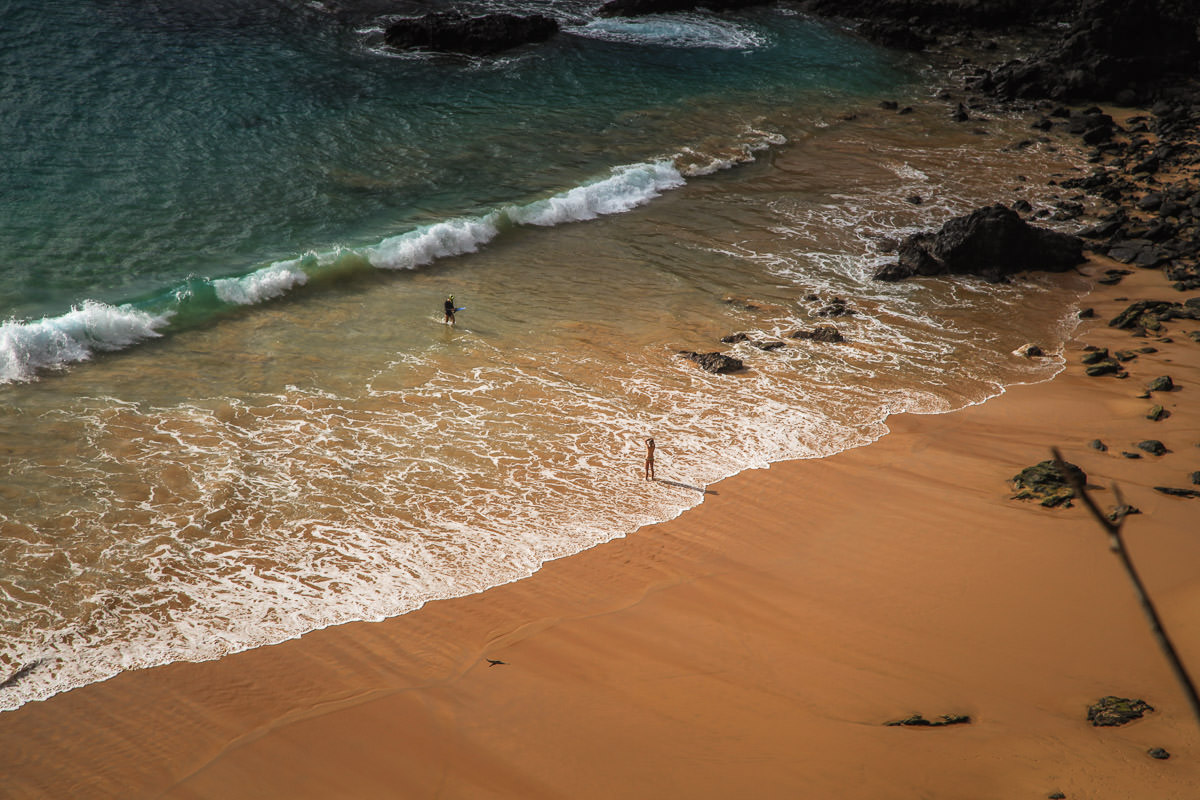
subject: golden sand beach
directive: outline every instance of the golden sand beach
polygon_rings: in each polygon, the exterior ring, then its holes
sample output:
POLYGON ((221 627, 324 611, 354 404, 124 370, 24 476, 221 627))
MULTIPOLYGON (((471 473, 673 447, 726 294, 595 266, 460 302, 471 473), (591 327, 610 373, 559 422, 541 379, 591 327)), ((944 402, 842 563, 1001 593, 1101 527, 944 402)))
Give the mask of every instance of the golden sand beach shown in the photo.
POLYGON ((1048 457, 1052 445, 1085 471, 1101 506, 1114 507, 1113 482, 1140 512, 1126 521, 1126 541, 1186 664, 1200 665, 1200 499, 1166 496, 1153 486, 1185 487, 1200 464, 1200 347, 1176 321, 1161 338, 1137 339, 1105 324, 1135 298, 1171 298, 1159 272, 1143 270, 1086 298, 1097 317, 1082 322, 1059 376, 951 414, 893 417, 881 441, 825 459, 782 463, 710 485, 704 504, 674 520, 547 565, 533 577, 378 623, 356 623, 207 663, 182 663, 132 672, 0 715, 2 793, 12 798, 685 798, 776 797, 831 798, 1191 798, 1200 784, 1200 732, 1101 530, 1081 506, 1055 510, 1011 498, 1010 476, 1048 457), (1146 700, 1155 711, 1124 727, 1094 728, 1086 719, 1088 705, 1106 694, 1146 700), (1150 345, 1157 349, 1125 364, 1129 378, 1086 377, 1078 360, 1087 344, 1114 350, 1150 345), (884 726, 912 715, 970 715, 971 724, 921 728, 884 726), (1158 375, 1170 375, 1178 389, 1150 400, 1136 396, 1158 375), (1160 439, 1170 451, 1161 456, 1122 457, 1146 438, 1160 439), (1152 401, 1172 412, 1158 423, 1144 417, 1152 401), (1162 761, 1146 754, 1156 746, 1172 754, 1162 761))

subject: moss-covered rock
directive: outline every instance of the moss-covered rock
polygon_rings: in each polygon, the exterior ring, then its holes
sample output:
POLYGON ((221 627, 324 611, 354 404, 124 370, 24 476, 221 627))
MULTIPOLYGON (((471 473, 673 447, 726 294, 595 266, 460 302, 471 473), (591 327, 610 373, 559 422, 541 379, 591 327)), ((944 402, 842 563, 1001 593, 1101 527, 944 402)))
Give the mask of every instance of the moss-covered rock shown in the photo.
POLYGON ((1062 469, 1051 459, 1026 468, 1010 479, 1014 489, 1013 499, 1031 499, 1039 501, 1041 505, 1048 507, 1063 505, 1070 506, 1070 502, 1076 495, 1072 485, 1073 480, 1086 485, 1086 475, 1079 467, 1065 462, 1062 469))
POLYGON ((1160 440, 1144 440, 1136 444, 1138 448, 1152 455, 1159 456, 1164 455, 1168 450, 1160 440))
POLYGON ((1109 695, 1102 698, 1088 708, 1087 719, 1095 726, 1102 727, 1119 726, 1140 718, 1147 712, 1155 710, 1152 706, 1140 699, 1136 700, 1109 695))
POLYGON ((1147 387, 1148 391, 1167 392, 1172 391, 1175 387, 1171 376, 1160 376, 1151 381, 1147 387))
POLYGON ((943 715, 935 720, 925 719, 920 713, 916 713, 907 718, 886 722, 885 726, 931 727, 937 727, 961 724, 971 724, 971 719, 969 715, 943 715))

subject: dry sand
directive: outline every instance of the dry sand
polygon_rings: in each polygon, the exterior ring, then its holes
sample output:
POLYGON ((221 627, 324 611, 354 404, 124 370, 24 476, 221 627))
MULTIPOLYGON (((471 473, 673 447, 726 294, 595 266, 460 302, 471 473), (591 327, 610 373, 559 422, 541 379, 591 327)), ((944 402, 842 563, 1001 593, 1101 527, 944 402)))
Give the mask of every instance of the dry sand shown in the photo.
POLYGON ((1007 478, 1046 457, 1052 444, 1087 472, 1102 505, 1113 506, 1112 481, 1142 513, 1127 520, 1127 541, 1183 658, 1200 676, 1200 500, 1162 496, 1153 485, 1189 487, 1189 473, 1200 469, 1200 345, 1183 334, 1200 323, 1171 323, 1171 343, 1132 338, 1104 324, 1137 296, 1179 300, 1158 272, 1142 272, 1089 298, 1097 313, 1067 350, 1067 371, 1049 383, 1017 387, 985 404, 947 415, 893 417, 890 435, 865 449, 744 473, 712 487, 703 505, 678 519, 545 566, 535 577, 381 623, 348 625, 216 661, 136 671, 0 715, 0 793, 9 798, 168 798, 975 798, 1194 798, 1200 794, 1200 732, 1102 533, 1081 506, 1054 511, 1011 499, 1007 478), (1078 360, 1084 343, 1119 349, 1153 344, 1160 350, 1127 363, 1130 378, 1085 377, 1078 360), (1088 704, 1108 693, 1147 700, 1157 710, 1122 728, 1093 728, 1085 719, 1088 704), (1158 398, 1174 415, 1158 423, 1144 418, 1152 401, 1136 397, 1148 380, 1166 373, 1182 388, 1158 398), (913 714, 970 714, 972 724, 937 728, 884 727, 884 722, 913 714), (1119 454, 1144 438, 1162 439, 1171 453, 1132 460, 1119 454), (1169 761, 1149 758, 1151 746, 1169 750, 1169 761), (1106 454, 1086 446, 1095 437, 1110 445, 1106 454))

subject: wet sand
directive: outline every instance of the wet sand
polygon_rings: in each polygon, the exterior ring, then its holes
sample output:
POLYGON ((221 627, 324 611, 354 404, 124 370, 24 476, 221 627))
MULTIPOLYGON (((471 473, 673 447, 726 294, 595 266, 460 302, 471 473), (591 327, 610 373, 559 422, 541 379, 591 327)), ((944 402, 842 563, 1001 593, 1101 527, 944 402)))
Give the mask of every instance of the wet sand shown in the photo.
POLYGON ((1200 464, 1200 345, 1184 334, 1200 323, 1169 322, 1168 342, 1133 338, 1105 323, 1137 297, 1182 300, 1155 270, 1097 290, 1085 302, 1097 310, 1066 349, 1067 369, 1050 383, 1015 387, 986 403, 947 415, 892 417, 891 434, 870 446, 819 460, 782 463, 710 485, 704 504, 674 520, 547 565, 534 577, 382 622, 350 624, 215 661, 139 670, 0 715, 0 770, 5 797, 322 798, 918 798, 1191 798, 1200 782, 1200 731, 1099 528, 1080 505, 1055 511, 1012 499, 1008 477, 1048 457, 1052 444, 1087 472, 1101 506, 1113 507, 1113 481, 1140 512, 1126 522, 1127 542, 1185 662, 1200 669, 1200 500, 1165 496, 1154 485, 1187 487, 1200 464), (1122 728, 1093 728, 1085 719, 1088 704, 1107 694, 1144 699, 1157 710, 1122 728), (1087 343, 1116 350, 1152 345, 1159 350, 1126 363, 1130 378, 1086 377, 1078 359, 1087 343), (886 727, 882 723, 912 715, 970 714, 971 724, 935 728, 886 727), (1164 441, 1170 453, 1130 460, 1120 453, 1149 437, 1164 441), (1136 398, 1150 379, 1167 373, 1180 388, 1150 400, 1136 398), (1173 413, 1158 423, 1143 416, 1155 401, 1173 413), (1151 746, 1171 752, 1166 761, 1149 758, 1151 746), (1109 445, 1107 454, 1087 447, 1097 437, 1109 445))

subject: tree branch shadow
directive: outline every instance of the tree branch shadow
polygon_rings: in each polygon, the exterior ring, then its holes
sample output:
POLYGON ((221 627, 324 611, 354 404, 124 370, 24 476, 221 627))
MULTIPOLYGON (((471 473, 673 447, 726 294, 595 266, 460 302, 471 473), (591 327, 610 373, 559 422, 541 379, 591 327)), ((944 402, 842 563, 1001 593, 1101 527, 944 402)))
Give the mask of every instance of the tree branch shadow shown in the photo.
POLYGON ((1149 623, 1151 631, 1173 671, 1187 699, 1193 714, 1200 724, 1200 697, 1192 680, 1164 627, 1156 609, 1135 568, 1122 538, 1122 526, 1132 508, 1125 502, 1118 486, 1114 484, 1112 489, 1118 504, 1112 517, 1104 514, 1088 493, 1089 489, 1074 473, 1068 471, 1059 450, 1055 447, 1051 449, 1057 469, 1065 477, 1088 510, 1108 535, 1110 550, 1118 557, 1128 576, 1149 623))

